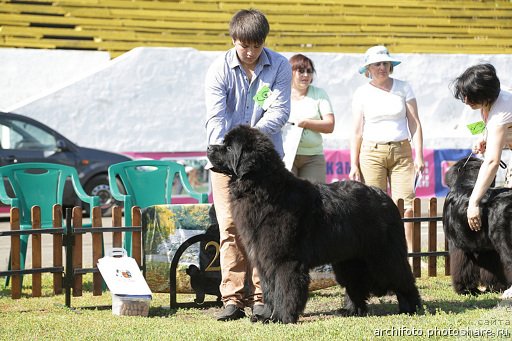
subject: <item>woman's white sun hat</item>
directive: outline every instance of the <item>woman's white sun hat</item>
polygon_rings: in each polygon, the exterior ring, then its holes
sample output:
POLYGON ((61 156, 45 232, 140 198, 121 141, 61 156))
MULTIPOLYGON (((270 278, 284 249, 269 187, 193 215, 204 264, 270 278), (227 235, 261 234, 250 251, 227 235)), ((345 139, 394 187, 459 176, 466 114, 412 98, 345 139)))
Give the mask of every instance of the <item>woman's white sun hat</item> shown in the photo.
POLYGON ((381 45, 377 45, 370 48, 366 51, 364 58, 364 63, 359 69, 359 74, 363 74, 366 72, 368 65, 375 63, 382 62, 391 62, 392 65, 395 66, 401 63, 401 61, 395 59, 390 56, 388 51, 386 47, 381 45))

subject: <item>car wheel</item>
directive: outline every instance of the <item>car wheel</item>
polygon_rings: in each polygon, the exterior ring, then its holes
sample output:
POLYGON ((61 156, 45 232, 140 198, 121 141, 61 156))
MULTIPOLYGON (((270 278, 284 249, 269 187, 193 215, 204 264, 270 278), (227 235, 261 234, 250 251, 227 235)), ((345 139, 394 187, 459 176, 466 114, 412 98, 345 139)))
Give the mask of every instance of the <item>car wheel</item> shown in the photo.
MULTIPOLYGON (((94 196, 98 196, 100 200, 100 204, 101 208, 102 216, 111 216, 112 212, 112 207, 116 204, 116 200, 112 196, 110 191, 110 187, 107 175, 98 175, 94 177, 86 183, 84 188, 87 194, 94 196)), ((90 208, 86 208, 86 212, 90 215, 90 208)))

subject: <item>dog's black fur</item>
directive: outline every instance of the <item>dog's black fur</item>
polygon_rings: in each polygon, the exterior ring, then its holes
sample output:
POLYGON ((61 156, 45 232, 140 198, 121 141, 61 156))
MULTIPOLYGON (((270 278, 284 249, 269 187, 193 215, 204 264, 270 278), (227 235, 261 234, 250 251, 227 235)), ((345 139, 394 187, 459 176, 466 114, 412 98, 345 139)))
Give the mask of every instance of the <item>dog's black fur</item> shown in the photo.
POLYGON ((366 300, 372 295, 382 296, 391 291, 397 294, 400 313, 415 313, 420 306, 420 297, 408 262, 404 228, 398 209, 391 199, 381 190, 353 181, 344 181, 327 185, 316 184, 297 178, 287 170, 272 143, 264 134, 253 128, 241 126, 230 131, 225 137, 223 145, 212 145, 208 147, 208 157, 213 166, 213 170, 231 176, 229 187, 233 217, 249 257, 259 272, 262 286, 268 319, 285 323, 296 323, 308 300, 309 268, 331 262, 337 281, 346 288, 344 313, 351 315, 363 315, 367 313, 366 300))
POLYGON ((460 159, 449 169, 445 177, 446 182, 450 190, 446 197, 443 209, 443 227, 449 243, 451 276, 454 290, 460 294, 477 294, 481 292, 479 287, 485 286, 488 291, 501 291, 512 285, 512 190, 507 188, 490 188, 480 202, 482 227, 480 231, 476 232, 470 229, 467 219, 467 210, 469 198, 474 187, 482 161, 478 158, 460 159))

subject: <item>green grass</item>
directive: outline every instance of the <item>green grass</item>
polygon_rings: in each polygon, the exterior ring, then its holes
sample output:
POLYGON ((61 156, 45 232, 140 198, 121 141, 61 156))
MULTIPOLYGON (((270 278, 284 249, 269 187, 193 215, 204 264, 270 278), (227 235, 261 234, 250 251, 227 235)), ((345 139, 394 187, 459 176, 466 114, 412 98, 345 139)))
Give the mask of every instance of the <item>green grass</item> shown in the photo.
MULTIPOLYGON (((510 339, 512 335, 512 306, 510 302, 500 300, 499 294, 483 294, 477 297, 456 295, 451 288, 450 277, 419 278, 417 284, 423 299, 423 311, 413 316, 395 314, 398 309, 394 295, 371 299, 369 303, 370 317, 341 317, 336 312, 341 306, 344 290, 337 287, 333 287, 312 292, 305 311, 298 324, 292 325, 270 324, 252 324, 248 318, 231 322, 216 322, 214 315, 220 308, 188 309, 169 309, 169 294, 153 294, 149 317, 113 316, 111 310, 111 297, 109 291, 95 298, 89 291, 91 278, 85 275, 84 297, 72 297, 72 310, 65 306, 65 295, 52 295, 50 276, 43 276, 44 286, 42 298, 30 298, 30 276, 26 276, 23 298, 16 300, 10 299, 10 290, 2 287, 0 291, 0 340, 186 340, 372 340, 427 340, 510 339), (494 333, 494 337, 475 337, 484 333, 494 333), (461 336, 461 333, 472 333, 473 337, 461 336), (496 336, 498 332, 509 336, 496 336), (429 332, 438 335, 427 337, 429 332)), ((190 301, 194 296, 181 294, 177 296, 179 302, 190 301)))

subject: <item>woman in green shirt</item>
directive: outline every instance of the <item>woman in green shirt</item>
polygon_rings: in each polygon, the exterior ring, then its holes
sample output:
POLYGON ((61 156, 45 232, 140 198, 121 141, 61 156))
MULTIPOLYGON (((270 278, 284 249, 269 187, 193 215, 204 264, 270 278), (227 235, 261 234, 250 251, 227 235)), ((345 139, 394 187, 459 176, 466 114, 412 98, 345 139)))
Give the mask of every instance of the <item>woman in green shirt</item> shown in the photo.
POLYGON ((289 121, 290 122, 303 129, 302 134, 292 168, 292 172, 297 176, 315 182, 326 183, 326 164, 323 149, 323 139, 321 133, 332 133, 334 129, 335 119, 330 101, 326 92, 322 89, 311 85, 315 71, 313 61, 309 58, 301 54, 296 54, 289 59, 292 69, 291 110, 289 121))

